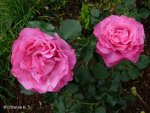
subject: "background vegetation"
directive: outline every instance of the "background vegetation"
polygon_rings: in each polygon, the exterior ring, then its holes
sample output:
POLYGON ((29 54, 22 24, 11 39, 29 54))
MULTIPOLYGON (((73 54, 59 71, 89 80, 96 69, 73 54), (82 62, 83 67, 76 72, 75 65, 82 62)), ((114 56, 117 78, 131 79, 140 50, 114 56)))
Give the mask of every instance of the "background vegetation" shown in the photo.
MULTIPOLYGON (((104 66, 103 61, 95 52, 95 45, 96 41, 92 34, 93 26, 99 21, 112 14, 121 15, 125 15, 136 18, 139 22, 147 22, 150 12, 150 4, 149 0, 142 1, 130 0, 95 0, 94 2, 89 0, 81 1, 83 0, 31 0, 0 0, 0 100, 4 103, 11 104, 11 100, 15 97, 13 92, 13 88, 16 87, 15 79, 11 75, 10 69, 11 69, 10 61, 11 49, 12 42, 16 39, 19 32, 22 28, 26 26, 34 27, 38 24, 35 22, 45 22, 53 24, 56 27, 50 32, 58 31, 64 39, 68 41, 76 49, 78 61, 79 61, 75 69, 75 80, 70 84, 59 92, 54 94, 48 93, 44 95, 45 101, 52 106, 52 110, 56 113, 81 113, 79 112, 88 113, 97 113, 101 112, 116 113, 123 112, 127 107, 129 103, 133 102, 138 95, 135 87, 126 88, 126 83, 131 82, 138 79, 144 69, 149 66, 150 61, 148 56, 142 54, 139 61, 137 64, 133 64, 130 62, 123 62, 119 64, 119 65, 112 69, 108 69, 104 66), (74 26, 82 30, 76 32, 70 31, 71 33, 73 32, 74 36, 70 36, 70 34, 66 34, 70 28, 66 28, 63 23, 74 26), (70 20, 73 22, 64 21, 69 18, 70 19, 77 19, 75 20, 70 20), (79 25, 72 24, 75 22, 79 23, 79 25), (104 76, 97 76, 98 74, 104 76), (29 23, 27 22, 32 21, 29 23)), ((44 28, 42 27, 43 30, 47 31, 52 27, 44 28)))

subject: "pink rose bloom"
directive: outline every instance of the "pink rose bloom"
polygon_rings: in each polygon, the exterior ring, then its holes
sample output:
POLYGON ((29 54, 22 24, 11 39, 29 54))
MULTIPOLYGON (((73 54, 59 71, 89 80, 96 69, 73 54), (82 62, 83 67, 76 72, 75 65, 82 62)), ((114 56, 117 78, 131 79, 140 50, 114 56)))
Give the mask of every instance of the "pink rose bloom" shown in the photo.
POLYGON ((144 37, 145 37, 144 33, 144 29, 142 24, 138 22, 134 19, 126 16, 117 16, 113 15, 106 18, 97 24, 94 29, 94 32, 93 32, 96 37, 98 41, 96 47, 96 49, 97 53, 101 55, 104 60, 105 64, 109 67, 115 66, 117 64, 122 60, 129 60, 135 63, 138 61, 140 53, 143 51, 144 43, 144 37))
POLYGON ((18 39, 13 43, 11 59, 12 68, 11 72, 26 89, 34 91, 41 93, 44 93, 48 91, 53 92, 59 91, 66 84, 73 79, 73 68, 76 62, 76 58, 74 49, 70 49, 72 48, 62 39, 56 34, 56 32, 54 37, 46 34, 39 29, 37 28, 24 28, 20 33, 18 39))

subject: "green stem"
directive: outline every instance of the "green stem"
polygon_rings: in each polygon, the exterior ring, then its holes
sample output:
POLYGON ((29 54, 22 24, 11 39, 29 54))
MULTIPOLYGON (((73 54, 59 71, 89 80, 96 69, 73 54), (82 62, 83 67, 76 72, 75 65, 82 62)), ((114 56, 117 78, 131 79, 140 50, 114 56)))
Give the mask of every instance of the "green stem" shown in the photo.
POLYGON ((74 99, 71 100, 73 101, 80 104, 84 105, 95 106, 99 105, 101 103, 97 102, 93 103, 87 102, 82 102, 78 100, 74 99))

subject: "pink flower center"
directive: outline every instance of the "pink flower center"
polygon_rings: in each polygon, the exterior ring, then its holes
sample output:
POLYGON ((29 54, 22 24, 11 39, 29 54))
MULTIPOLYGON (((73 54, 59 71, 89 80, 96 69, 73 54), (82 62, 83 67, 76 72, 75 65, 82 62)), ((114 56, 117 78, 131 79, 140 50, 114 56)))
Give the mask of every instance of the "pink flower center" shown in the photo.
POLYGON ((130 33, 126 28, 122 29, 123 28, 115 28, 111 29, 108 33, 108 39, 111 44, 115 50, 125 50, 126 49, 128 44, 130 41, 129 39, 130 33))
POLYGON ((58 45, 57 46, 53 40, 36 40, 34 41, 33 42, 33 43, 27 46, 25 52, 26 50, 26 57, 20 64, 22 68, 26 70, 30 70, 30 72, 32 72, 33 79, 34 77, 36 81, 40 81, 39 80, 42 76, 46 75, 52 71, 55 66, 56 63, 62 60, 62 51, 58 45))

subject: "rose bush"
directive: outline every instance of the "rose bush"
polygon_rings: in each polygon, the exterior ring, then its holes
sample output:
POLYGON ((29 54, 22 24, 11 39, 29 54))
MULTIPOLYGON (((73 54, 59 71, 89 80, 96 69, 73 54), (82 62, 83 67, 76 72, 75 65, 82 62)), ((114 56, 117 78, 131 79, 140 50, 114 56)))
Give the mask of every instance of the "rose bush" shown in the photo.
POLYGON ((95 27, 93 32, 96 37, 98 41, 96 46, 96 50, 98 54, 99 54, 103 57, 105 64, 109 67, 111 67, 117 64, 122 60, 129 60, 135 63, 138 61, 140 53, 143 51, 144 43, 144 36, 145 38, 144 32, 143 25, 135 20, 135 19, 125 16, 118 16, 112 15, 99 22, 95 27))
POLYGON ((37 28, 24 28, 20 33, 18 39, 13 43, 11 59, 12 69, 12 73, 25 88, 29 90, 35 91, 40 93, 44 93, 48 91, 53 92, 55 92, 59 90, 70 81, 73 79, 73 73, 72 71, 74 66, 76 62, 76 59, 74 49, 73 49, 62 39, 56 33, 52 36, 48 35, 37 28))

